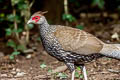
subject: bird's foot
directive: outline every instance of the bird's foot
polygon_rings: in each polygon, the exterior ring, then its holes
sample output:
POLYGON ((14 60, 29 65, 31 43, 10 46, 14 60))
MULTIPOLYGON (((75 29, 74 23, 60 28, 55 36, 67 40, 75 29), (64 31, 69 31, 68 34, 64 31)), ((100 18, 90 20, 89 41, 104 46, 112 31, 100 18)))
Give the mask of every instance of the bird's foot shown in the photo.
POLYGON ((75 69, 72 73, 72 79, 70 80, 74 80, 75 73, 75 69))
POLYGON ((88 80, 87 75, 86 69, 85 66, 83 66, 82 71, 84 76, 84 80, 88 80))

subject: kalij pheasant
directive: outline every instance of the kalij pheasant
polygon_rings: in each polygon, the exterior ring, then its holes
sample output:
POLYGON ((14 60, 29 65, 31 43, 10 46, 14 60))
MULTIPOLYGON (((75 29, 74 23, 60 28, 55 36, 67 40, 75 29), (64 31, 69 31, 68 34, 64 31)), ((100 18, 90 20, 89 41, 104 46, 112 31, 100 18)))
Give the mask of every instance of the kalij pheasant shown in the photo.
POLYGON ((41 41, 42 39, 42 43, 46 51, 52 56, 65 63, 69 69, 72 73, 72 80, 74 80, 75 66, 75 65, 79 65, 83 67, 82 68, 85 80, 87 80, 86 70, 84 64, 86 62, 88 62, 94 59, 96 59, 103 56, 111 57, 113 58, 120 59, 120 48, 119 44, 107 44, 103 42, 97 38, 90 34, 82 30, 77 29, 66 26, 56 25, 49 25, 45 17, 44 18, 44 13, 46 13, 47 12, 43 12, 39 11, 33 14, 28 22, 28 24, 32 23, 33 24, 37 24, 39 26, 41 41))

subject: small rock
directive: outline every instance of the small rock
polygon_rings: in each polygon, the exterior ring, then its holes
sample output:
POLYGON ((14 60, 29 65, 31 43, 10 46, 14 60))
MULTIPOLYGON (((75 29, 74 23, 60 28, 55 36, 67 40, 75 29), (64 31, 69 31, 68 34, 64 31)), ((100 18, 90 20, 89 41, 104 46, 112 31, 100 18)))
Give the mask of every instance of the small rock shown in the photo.
POLYGON ((21 77, 25 75, 27 73, 22 72, 18 72, 15 77, 21 77))
POLYGON ((26 32, 22 32, 23 35, 26 35, 26 32))
POLYGON ((116 39, 119 40, 119 36, 118 33, 114 33, 111 37, 112 39, 116 39))
POLYGON ((17 72, 20 72, 20 69, 16 69, 17 72))
POLYGON ((34 68, 30 67, 31 70, 34 68))
POLYGON ((28 59, 29 59, 33 56, 30 54, 25 57, 28 59))
POLYGON ((32 47, 33 50, 36 50, 38 48, 36 47, 32 47))
POLYGON ((3 57, 4 55, 4 53, 2 52, 0 52, 0 57, 3 57))
POLYGON ((11 70, 15 71, 17 69, 14 68, 11 70))
POLYGON ((31 53, 35 51, 32 49, 28 49, 23 51, 25 52, 23 53, 31 53))
POLYGON ((1 74, 1 77, 7 77, 7 74, 1 74))
POLYGON ((14 78, 10 79, 8 80, 17 80, 14 78))
POLYGON ((18 63, 22 62, 18 59, 16 59, 16 62, 18 63))
POLYGON ((16 71, 13 71, 10 73, 15 74, 16 74, 16 71))
POLYGON ((13 77, 15 75, 11 74, 8 74, 7 78, 8 77, 13 77))

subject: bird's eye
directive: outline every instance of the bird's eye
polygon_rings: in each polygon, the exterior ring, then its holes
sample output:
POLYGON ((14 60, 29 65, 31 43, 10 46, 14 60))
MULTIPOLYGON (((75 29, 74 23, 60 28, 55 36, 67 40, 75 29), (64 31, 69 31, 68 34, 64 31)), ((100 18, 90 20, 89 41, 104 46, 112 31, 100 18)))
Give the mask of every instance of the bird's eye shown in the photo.
POLYGON ((36 22, 38 22, 40 18, 40 16, 36 16, 31 19, 34 20, 36 22))
POLYGON ((38 17, 35 17, 35 19, 38 19, 38 17))

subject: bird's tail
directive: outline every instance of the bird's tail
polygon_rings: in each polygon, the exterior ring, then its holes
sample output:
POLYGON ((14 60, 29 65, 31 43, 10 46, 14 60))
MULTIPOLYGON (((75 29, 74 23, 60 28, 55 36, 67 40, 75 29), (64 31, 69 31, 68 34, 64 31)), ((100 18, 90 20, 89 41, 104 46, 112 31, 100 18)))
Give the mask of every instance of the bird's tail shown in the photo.
POLYGON ((104 44, 104 45, 101 51, 100 52, 101 54, 106 56, 118 59, 120 59, 120 44, 104 44))

